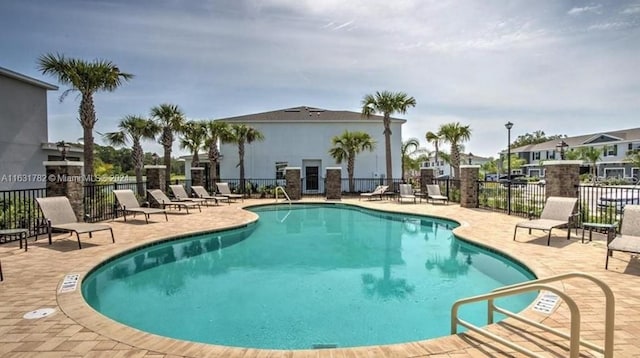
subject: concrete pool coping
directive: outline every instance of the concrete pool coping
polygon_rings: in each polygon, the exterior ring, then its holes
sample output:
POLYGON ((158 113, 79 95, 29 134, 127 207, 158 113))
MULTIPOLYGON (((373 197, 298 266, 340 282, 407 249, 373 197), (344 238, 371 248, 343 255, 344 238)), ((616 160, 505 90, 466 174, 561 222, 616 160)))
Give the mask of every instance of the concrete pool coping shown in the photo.
MULTIPOLYGON (((61 266, 44 274, 58 285, 66 273, 85 273, 101 261, 140 244, 157 240, 162 236, 149 232, 149 226, 124 223, 119 219, 110 223, 116 232, 116 246, 94 236, 95 246, 89 245, 84 250, 71 249, 72 240, 57 239, 51 247, 39 241, 26 254, 0 245, 0 253, 11 255, 2 257, 5 275, 9 285, 3 284, 1 298, 10 302, 9 309, 0 309, 0 332, 9 332, 15 325, 43 329, 44 321, 63 320, 68 326, 79 327, 77 332, 68 336, 54 334, 49 338, 42 336, 43 332, 0 338, 0 342, 11 343, 0 348, 0 353, 37 352, 88 354, 92 352, 110 353, 141 352, 148 356, 174 355, 179 356, 280 356, 284 357, 377 356, 407 357, 412 356, 462 356, 501 353, 514 354, 511 350, 473 334, 466 334, 396 345, 321 350, 277 351, 225 347, 174 340, 127 328, 100 315, 86 304, 79 291, 72 293, 57 293, 56 287, 40 282, 35 287, 39 301, 30 301, 30 305, 19 305, 20 300, 14 297, 24 291, 24 286, 14 281, 17 273, 27 279, 38 274, 25 266, 20 273, 11 264, 22 262, 28 264, 37 259, 50 259, 61 266), (20 321, 17 316, 39 304, 56 303, 65 314, 43 319, 28 325, 20 321), (82 332, 92 340, 74 341, 82 332), (122 236, 134 234, 140 238, 134 240, 122 236)), ((538 277, 567 272, 566 268, 578 268, 614 283, 613 290, 623 291, 631 289, 623 299, 624 315, 618 321, 622 320, 624 329, 617 332, 616 343, 617 356, 627 356, 638 347, 636 337, 639 318, 631 319, 628 312, 638 313, 635 308, 640 301, 640 293, 630 288, 630 281, 640 286, 635 262, 629 263, 629 255, 617 254, 610 271, 604 271, 604 247, 600 241, 582 245, 575 239, 569 242, 554 234, 551 247, 540 246, 541 236, 523 234, 516 243, 511 240, 513 225, 523 219, 482 210, 460 208, 456 205, 398 204, 394 202, 359 202, 354 199, 343 202, 365 207, 414 214, 423 214, 454 220, 466 224, 456 228, 456 234, 470 241, 490 246, 525 263, 538 277), (584 261, 572 259, 576 254, 584 256, 584 261), (628 270, 631 275, 618 272, 628 270)), ((174 236, 190 227, 192 233, 250 222, 251 218, 240 207, 269 202, 264 200, 249 200, 226 207, 205 208, 202 214, 172 215, 168 223, 158 222, 149 225, 166 237, 174 236), (218 221, 217 226, 204 223, 207 219, 218 221)), ((556 351, 562 355, 567 344, 563 339, 551 338, 535 330, 524 331, 517 324, 508 323, 491 326, 491 330, 505 333, 514 341, 523 341, 534 349, 543 352, 556 351), (546 343, 537 343, 524 337, 528 332, 546 343), (555 342, 548 349, 549 342, 555 342)), ((580 303, 588 318, 583 324, 583 336, 596 341, 600 334, 597 327, 603 319, 597 317, 600 307, 596 298, 588 297, 587 303, 580 303)), ((563 327, 568 326, 562 320, 566 314, 566 306, 561 304, 551 316, 543 315, 526 310, 526 315, 563 327)), ((563 289, 570 291, 577 289, 584 292, 584 285, 563 284, 563 289)))

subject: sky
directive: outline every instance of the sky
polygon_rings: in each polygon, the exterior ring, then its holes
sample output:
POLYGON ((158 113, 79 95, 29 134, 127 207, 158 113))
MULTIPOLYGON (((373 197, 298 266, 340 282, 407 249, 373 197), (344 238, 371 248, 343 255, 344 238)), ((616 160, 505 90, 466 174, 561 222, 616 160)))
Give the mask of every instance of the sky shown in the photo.
MULTIPOLYGON (((429 0, 73 0, 1 0, 0 5, 0 66, 59 86, 61 90, 48 93, 49 141, 76 141, 83 135, 78 119, 79 97, 72 93, 61 103, 59 97, 66 88, 37 69, 37 58, 49 52, 88 60, 107 59, 135 77, 114 92, 99 92, 94 97, 98 120, 95 130, 100 133, 115 131, 119 120, 128 115, 148 115, 150 108, 165 102, 178 105, 189 119, 215 119, 300 106, 360 112, 362 98, 379 90, 402 91, 416 98, 417 105, 398 117, 407 119, 402 132, 403 139, 416 138, 428 149, 434 149, 424 138, 426 131, 437 131, 441 124, 456 122, 471 126, 472 138, 464 144, 467 152, 482 156, 494 156, 507 145, 506 122, 514 123, 510 138, 540 130, 549 135, 580 135, 640 126, 640 0, 627 1, 503 0, 467 1, 429 0)), ((146 141, 144 150, 162 152, 158 144, 146 141)), ((97 134, 97 143, 104 144, 97 134)))

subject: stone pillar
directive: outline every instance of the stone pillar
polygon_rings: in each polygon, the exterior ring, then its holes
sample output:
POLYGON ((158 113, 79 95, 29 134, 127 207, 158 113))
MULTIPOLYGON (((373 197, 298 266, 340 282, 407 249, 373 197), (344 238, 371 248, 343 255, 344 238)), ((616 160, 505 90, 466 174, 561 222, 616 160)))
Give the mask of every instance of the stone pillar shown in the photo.
POLYGON ((479 198, 478 187, 479 173, 480 165, 460 165, 460 203, 461 207, 470 208, 478 208, 478 196, 479 198))
POLYGON ((203 186, 204 180, 204 168, 202 167, 193 167, 190 169, 191 175, 191 186, 203 186))
POLYGON ((544 161, 543 166, 545 169, 545 190, 546 198, 551 196, 570 197, 577 198, 579 195, 579 185, 580 181, 579 176, 579 172, 582 161, 578 160, 555 160, 551 161, 544 161))
POLYGON ((147 189, 159 189, 166 193, 166 184, 166 165, 145 165, 144 168, 146 172, 147 189))
POLYGON ((285 189, 288 195, 291 200, 297 200, 301 199, 302 190, 301 189, 301 167, 286 167, 285 169, 286 189, 285 189))
POLYGON ((45 161, 43 163, 46 169, 47 180, 46 187, 46 193, 47 197, 60 196, 66 196, 70 202, 78 221, 84 221, 84 179, 83 172, 84 162, 74 161, 45 161))
POLYGON ((435 172, 434 168, 422 167, 420 169, 420 187, 421 193, 427 193, 426 185, 432 184, 435 177, 435 172))
POLYGON ((342 187, 341 172, 342 167, 327 167, 326 170, 326 188, 325 186, 327 200, 341 200, 342 187))

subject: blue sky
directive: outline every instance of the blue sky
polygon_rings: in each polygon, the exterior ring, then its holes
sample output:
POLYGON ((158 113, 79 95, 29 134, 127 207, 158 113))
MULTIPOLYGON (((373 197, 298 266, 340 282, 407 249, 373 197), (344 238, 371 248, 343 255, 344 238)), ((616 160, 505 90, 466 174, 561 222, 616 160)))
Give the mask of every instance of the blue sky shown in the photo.
MULTIPOLYGON (((98 93, 95 97, 98 120, 96 131, 114 131, 120 118, 130 114, 147 115, 151 107, 168 101, 181 107, 189 119, 212 119, 304 105, 330 109, 359 111, 362 97, 377 90, 405 91, 416 98, 417 106, 408 111, 402 137, 418 137, 425 146, 424 133, 437 130, 440 124, 457 121, 472 128, 472 138, 465 147, 476 155, 493 156, 506 145, 506 121, 513 121, 512 138, 538 129, 550 134, 577 135, 639 126, 640 96, 640 1, 543 1, 349 0, 184 0, 3 0, 0 4, 0 66, 55 84, 55 79, 38 73, 37 58, 48 51, 91 60, 97 58, 112 60, 121 70, 137 76, 114 93, 98 93)), ((49 141, 75 140, 83 135, 76 111, 80 100, 72 94, 61 103, 57 99, 65 88, 49 94, 49 141)), ((160 152, 159 145, 147 142, 144 149, 160 152)))

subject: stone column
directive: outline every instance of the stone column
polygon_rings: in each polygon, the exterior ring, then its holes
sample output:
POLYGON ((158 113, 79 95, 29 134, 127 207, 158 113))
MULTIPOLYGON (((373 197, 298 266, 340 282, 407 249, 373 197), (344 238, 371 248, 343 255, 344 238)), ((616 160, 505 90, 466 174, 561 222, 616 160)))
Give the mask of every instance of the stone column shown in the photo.
POLYGON ((435 176, 435 172, 434 168, 422 167, 420 169, 420 187, 421 193, 427 193, 426 185, 433 184, 433 180, 435 176))
POLYGON ((579 172, 582 161, 578 160, 555 160, 551 161, 544 161, 543 166, 545 169, 545 192, 546 198, 551 196, 570 197, 578 198, 579 194, 579 185, 580 181, 579 176, 579 172))
POLYGON ((286 167, 285 169, 286 189, 285 189, 288 195, 291 200, 297 200, 301 199, 301 167, 286 167))
POLYGON ((202 167, 193 167, 190 169, 191 175, 191 186, 203 186, 204 180, 204 168, 202 167))
POLYGON ((470 208, 478 208, 478 196, 479 198, 478 187, 479 173, 480 165, 460 165, 460 203, 461 207, 470 208))
POLYGON ((341 195, 342 191, 341 184, 342 186, 341 173, 341 167, 326 167, 326 200, 341 200, 341 195))
POLYGON ((166 193, 166 165, 145 165, 144 168, 146 172, 147 189, 159 189, 166 193))
POLYGON ((84 179, 83 172, 84 162, 74 161, 45 161, 43 163, 46 169, 47 180, 46 187, 46 193, 47 197, 58 196, 66 196, 70 202, 78 221, 84 221, 84 179))

